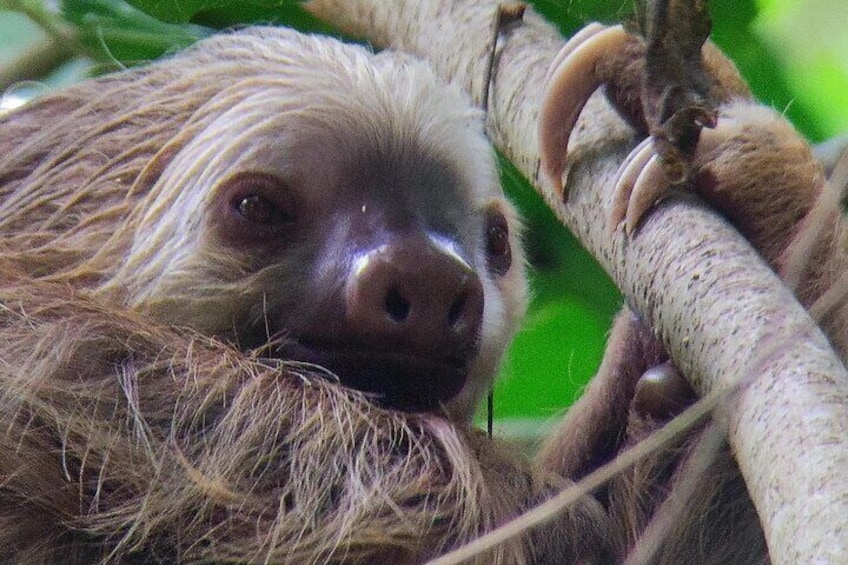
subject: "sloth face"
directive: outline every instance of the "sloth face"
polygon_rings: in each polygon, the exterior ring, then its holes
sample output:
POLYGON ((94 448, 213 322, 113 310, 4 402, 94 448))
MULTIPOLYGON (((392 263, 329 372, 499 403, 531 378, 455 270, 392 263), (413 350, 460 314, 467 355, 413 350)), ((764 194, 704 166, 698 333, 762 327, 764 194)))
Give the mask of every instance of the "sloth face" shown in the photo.
POLYGON ((485 345, 493 336, 484 331, 484 308, 497 309, 503 302, 499 285, 512 267, 512 245, 508 221, 499 201, 477 210, 459 192, 456 178, 443 164, 392 160, 379 172, 375 155, 369 171, 341 175, 352 183, 344 189, 324 190, 317 199, 304 194, 301 189, 268 174, 239 175, 225 182, 217 195, 210 230, 217 243, 245 257, 250 264, 252 299, 234 334, 227 336, 252 349, 268 344, 266 355, 318 365, 328 369, 345 385, 373 394, 382 405, 405 410, 428 410, 449 402, 464 388, 485 345))
POLYGON ((467 420, 494 377, 501 355, 523 314, 526 302, 523 257, 517 244, 515 215, 501 193, 492 150, 483 136, 479 116, 456 91, 439 83, 426 67, 325 40, 337 52, 332 67, 288 70, 293 78, 257 77, 232 85, 195 112, 197 120, 160 152, 163 161, 150 191, 151 204, 125 266, 117 276, 130 291, 130 304, 165 320, 231 341, 243 350, 324 367, 344 385, 366 392, 386 407, 416 411, 446 406, 453 416, 467 420))

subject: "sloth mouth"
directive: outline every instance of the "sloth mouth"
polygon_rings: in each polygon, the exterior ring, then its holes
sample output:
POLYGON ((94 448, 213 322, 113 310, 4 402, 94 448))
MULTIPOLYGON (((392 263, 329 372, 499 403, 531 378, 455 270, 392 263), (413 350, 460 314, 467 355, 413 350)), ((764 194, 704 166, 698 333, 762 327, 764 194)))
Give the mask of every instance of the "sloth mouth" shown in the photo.
POLYGON ((371 349, 337 349, 330 346, 308 345, 293 341, 283 343, 274 349, 275 356, 289 360, 304 362, 321 366, 334 374, 342 385, 367 393, 378 405, 388 408, 413 412, 434 410, 457 395, 464 386, 467 376, 467 358, 441 358, 425 357, 394 351, 382 351, 371 349))

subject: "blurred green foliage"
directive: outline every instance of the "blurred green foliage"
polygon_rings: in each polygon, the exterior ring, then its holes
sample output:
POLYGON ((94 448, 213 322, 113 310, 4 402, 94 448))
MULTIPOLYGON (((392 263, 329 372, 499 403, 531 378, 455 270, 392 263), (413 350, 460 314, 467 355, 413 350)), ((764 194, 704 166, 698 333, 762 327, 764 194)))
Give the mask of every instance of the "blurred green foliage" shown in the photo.
MULTIPOLYGON (((167 53, 188 46, 213 30, 189 24, 187 20, 181 25, 175 25, 165 18, 159 19, 155 13, 150 14, 140 11, 121 1, 109 0, 66 0, 61 3, 63 19, 74 26, 78 38, 90 54, 106 63, 119 63, 123 65, 143 63, 167 53)), ((154 3, 169 7, 180 6, 182 2, 163 2, 154 3)))
MULTIPOLYGON (((518 204, 527 223, 525 238, 533 271, 533 302, 528 321, 508 355, 496 393, 496 416, 501 420, 550 417, 573 400, 598 366, 610 322, 622 301, 615 288, 595 262, 553 216, 518 172, 502 159, 503 185, 518 204)), ((735 60, 759 99, 780 109, 811 139, 819 140, 848 130, 848 38, 843 29, 848 17, 848 2, 825 0, 711 0, 714 24, 713 39, 735 60)), ((61 27, 72 31, 80 52, 99 71, 151 60, 185 46, 215 30, 257 23, 287 25, 306 31, 334 32, 301 9, 298 0, 60 0, 56 5, 35 0, 0 0, 0 67, 21 54, 25 45, 44 35, 38 26, 24 26, 3 8, 24 12, 44 29, 61 27)), ((630 17, 631 0, 536 0, 533 5, 568 36, 587 21, 616 22, 630 17)))

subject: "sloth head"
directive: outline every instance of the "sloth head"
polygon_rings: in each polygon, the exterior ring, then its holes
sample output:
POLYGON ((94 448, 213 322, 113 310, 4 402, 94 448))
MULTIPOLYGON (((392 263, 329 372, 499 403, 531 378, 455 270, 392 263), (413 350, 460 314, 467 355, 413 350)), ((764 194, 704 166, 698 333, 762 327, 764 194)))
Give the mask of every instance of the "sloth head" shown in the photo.
MULTIPOLYGON (((515 214, 501 193, 493 153, 482 132, 481 117, 457 90, 440 83, 425 65, 395 53, 374 54, 333 40, 269 28, 210 38, 182 55, 137 74, 136 81, 157 82, 161 106, 182 105, 179 127, 160 142, 128 190, 134 202, 105 249, 119 240, 120 256, 99 250, 112 264, 94 291, 166 322, 222 338, 243 349, 325 367, 345 385, 371 393, 377 402, 393 408, 424 411, 445 405, 455 417, 467 419, 492 380, 501 356, 524 312, 526 299, 523 258, 517 243, 515 214), (184 92, 174 86, 179 68, 194 73, 184 92)), ((147 95, 146 108, 155 103, 156 92, 147 95)))

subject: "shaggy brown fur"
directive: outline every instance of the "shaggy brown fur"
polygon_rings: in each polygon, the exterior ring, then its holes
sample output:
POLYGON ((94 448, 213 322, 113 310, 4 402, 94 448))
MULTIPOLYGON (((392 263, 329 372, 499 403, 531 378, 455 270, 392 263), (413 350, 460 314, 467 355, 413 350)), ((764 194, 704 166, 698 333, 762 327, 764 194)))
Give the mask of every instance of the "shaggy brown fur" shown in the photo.
MULTIPOLYGON (((303 102, 282 98, 294 107, 261 105, 279 87, 313 79, 318 86, 339 86, 340 79, 321 65, 346 65, 378 93, 447 110, 454 102, 423 66, 287 31, 256 29, 211 39, 167 62, 78 85, 35 102, 0 119, 0 534, 0 559, 5 563, 412 563, 467 541, 533 505, 559 485, 502 446, 437 414, 407 414, 378 408, 362 395, 332 383, 315 367, 260 358, 217 338, 215 316, 226 316, 243 282, 219 282, 206 269, 222 279, 244 268, 235 256, 202 254, 197 263, 177 263, 202 234, 190 220, 203 203, 200 193, 203 175, 231 156, 226 135, 204 130, 217 119, 264 136, 266 123, 303 102), (230 107, 243 103, 254 111, 246 120, 223 120, 230 107), (394 66, 409 80, 394 84, 376 70, 394 66), (294 68, 302 55, 315 63, 294 68), (183 276, 162 282, 162 273, 183 276), (421 80, 421 88, 402 89, 421 80)), ((611 553, 604 513, 589 499, 540 535, 525 537, 481 558, 482 563, 569 562, 579 558, 603 562, 611 553)), ((505 298, 490 316, 491 333, 520 315, 522 295, 505 298)), ((487 339, 483 369, 493 365, 508 333, 487 339)), ((350 112, 316 116, 316 120, 357 120, 356 97, 343 98, 350 112)), ((487 385, 486 374, 463 402, 468 405, 487 385)), ((472 130, 457 118, 448 120, 460 133, 472 130)), ((484 178, 491 151, 481 144, 484 178)), ((320 99, 325 91, 317 87, 303 95, 320 99)), ((403 129, 406 117, 387 122, 403 129)), ((382 135, 404 135, 404 129, 389 130, 382 135)))

